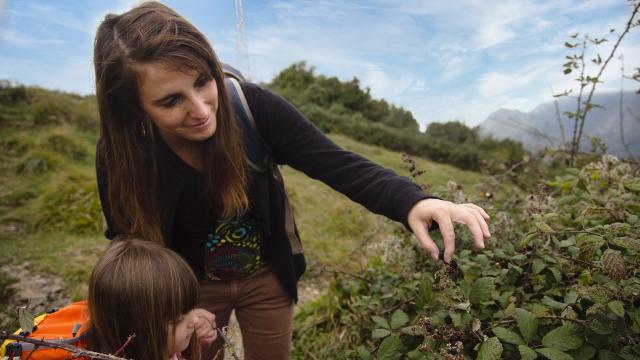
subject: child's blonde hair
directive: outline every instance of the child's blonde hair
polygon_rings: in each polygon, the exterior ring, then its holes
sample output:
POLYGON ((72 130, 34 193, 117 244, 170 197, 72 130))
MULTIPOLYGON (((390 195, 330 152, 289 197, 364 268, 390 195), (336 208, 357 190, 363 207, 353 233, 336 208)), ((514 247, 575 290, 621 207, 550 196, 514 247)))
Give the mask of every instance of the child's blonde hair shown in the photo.
MULTIPOLYGON (((122 346, 130 335, 135 334, 135 338, 126 346, 121 356, 137 360, 150 359, 169 359, 168 348, 174 337, 168 335, 169 326, 174 329, 179 318, 196 307, 198 292, 198 282, 191 268, 178 254, 163 246, 153 242, 136 239, 121 239, 113 242, 96 264, 90 279, 88 301, 92 326, 92 334, 95 350, 113 354, 122 346)), ((194 333, 190 345, 184 353, 188 359, 199 359, 199 351, 194 333)))

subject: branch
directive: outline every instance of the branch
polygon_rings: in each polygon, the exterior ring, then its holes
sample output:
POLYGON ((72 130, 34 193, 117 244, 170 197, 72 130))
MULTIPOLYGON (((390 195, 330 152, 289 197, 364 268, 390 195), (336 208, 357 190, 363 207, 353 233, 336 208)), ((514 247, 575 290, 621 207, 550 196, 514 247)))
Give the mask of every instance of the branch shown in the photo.
POLYGON ((80 348, 63 343, 44 340, 40 340, 17 335, 9 334, 4 331, 0 332, 0 340, 13 340, 21 342, 30 343, 39 346, 47 347, 48 348, 61 349, 69 351, 73 357, 88 357, 92 359, 103 360, 125 360, 127 359, 112 355, 99 353, 80 348))
MULTIPOLYGON (((640 2, 634 5, 633 11, 626 25, 625 30, 621 33, 611 51, 608 57, 604 62, 594 80, 593 80, 591 88, 585 104, 590 104, 596 85, 602 74, 604 70, 607 66, 609 62, 613 57, 619 45, 624 37, 630 30, 633 25, 633 21, 640 8, 640 2)), ((585 120, 586 116, 586 110, 580 122, 580 127, 576 141, 579 142, 580 138, 582 135, 585 120)))

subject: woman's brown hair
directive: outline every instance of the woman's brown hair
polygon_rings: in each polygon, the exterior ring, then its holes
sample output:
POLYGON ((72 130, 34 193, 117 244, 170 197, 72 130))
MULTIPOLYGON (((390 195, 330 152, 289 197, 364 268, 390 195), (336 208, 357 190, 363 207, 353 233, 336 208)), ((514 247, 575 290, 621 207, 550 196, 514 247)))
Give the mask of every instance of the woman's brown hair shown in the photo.
POLYGON ((213 136, 205 141, 204 170, 205 193, 210 203, 219 206, 223 218, 229 218, 243 214, 248 208, 247 188, 248 169, 240 136, 240 131, 236 125, 230 100, 224 85, 224 76, 219 62, 209 42, 191 23, 166 6, 156 2, 146 2, 120 15, 108 14, 98 28, 94 46, 94 60, 97 98, 100 120, 100 136, 98 148, 98 165, 106 174, 108 204, 115 227, 121 232, 135 235, 157 242, 162 242, 160 205, 158 201, 158 184, 157 141, 159 134, 144 112, 139 97, 139 83, 142 75, 139 65, 157 63, 182 71, 195 71, 215 81, 218 92, 217 128, 213 136))
MULTIPOLYGON (((123 346, 130 335, 135 334, 133 340, 125 346, 121 357, 139 360, 152 359, 168 359, 173 354, 168 354, 169 343, 173 338, 168 336, 169 324, 174 330, 179 318, 196 307, 198 294, 198 282, 189 265, 178 255, 164 246, 153 242, 133 239, 115 240, 97 263, 91 275, 89 286, 88 302, 92 327, 91 333, 94 350, 105 353, 114 353, 123 346)), ((190 359, 199 359, 199 347, 194 333, 191 339, 191 344, 183 354, 190 359)))

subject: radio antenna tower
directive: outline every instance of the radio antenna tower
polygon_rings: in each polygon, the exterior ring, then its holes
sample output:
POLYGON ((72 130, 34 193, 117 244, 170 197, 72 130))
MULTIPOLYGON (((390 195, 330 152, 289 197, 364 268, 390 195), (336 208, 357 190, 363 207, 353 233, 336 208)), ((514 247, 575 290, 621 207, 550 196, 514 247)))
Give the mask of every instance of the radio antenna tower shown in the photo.
POLYGON ((250 65, 248 49, 245 31, 245 24, 243 10, 243 4, 242 0, 235 0, 235 14, 236 36, 236 59, 237 65, 247 79, 251 79, 250 65))

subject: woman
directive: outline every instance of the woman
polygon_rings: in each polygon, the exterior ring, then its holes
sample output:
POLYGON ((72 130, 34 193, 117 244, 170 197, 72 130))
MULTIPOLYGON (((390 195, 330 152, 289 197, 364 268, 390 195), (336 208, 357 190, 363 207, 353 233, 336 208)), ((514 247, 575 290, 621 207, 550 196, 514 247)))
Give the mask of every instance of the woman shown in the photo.
MULTIPOLYGON (((98 146, 97 165, 99 190, 108 228, 106 234, 108 238, 121 234, 132 234, 166 244, 185 258, 199 278, 201 290, 200 306, 214 313, 219 326, 224 326, 234 308, 241 327, 246 359, 287 359, 290 347, 293 304, 297 297, 296 282, 304 270, 304 258, 288 244, 285 216, 284 189, 271 172, 256 172, 248 166, 218 59, 204 36, 185 19, 164 5, 149 1, 121 15, 107 15, 97 31, 94 54, 101 134, 98 146)), ((449 262, 454 250, 453 222, 465 223, 474 235, 476 247, 482 248, 489 235, 485 211, 473 204, 458 205, 425 195, 414 183, 335 145, 284 99, 254 84, 241 83, 242 90, 255 120, 256 127, 277 163, 289 165, 328 185, 371 210, 402 223, 413 231, 423 247, 437 260, 439 251, 427 232, 433 221, 437 222, 445 240, 444 260, 449 262)), ((204 350, 205 359, 215 356, 221 344, 219 339, 212 348, 204 350)))

